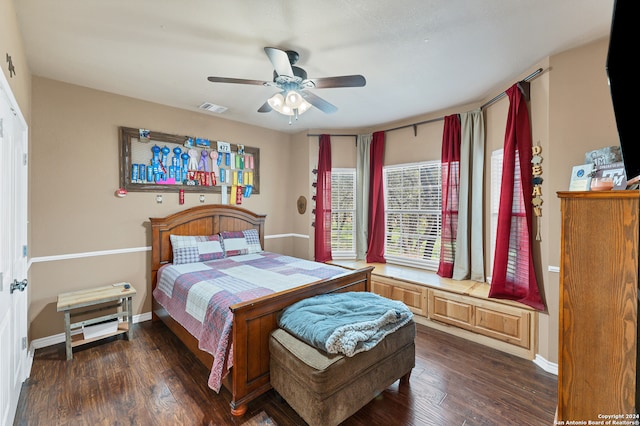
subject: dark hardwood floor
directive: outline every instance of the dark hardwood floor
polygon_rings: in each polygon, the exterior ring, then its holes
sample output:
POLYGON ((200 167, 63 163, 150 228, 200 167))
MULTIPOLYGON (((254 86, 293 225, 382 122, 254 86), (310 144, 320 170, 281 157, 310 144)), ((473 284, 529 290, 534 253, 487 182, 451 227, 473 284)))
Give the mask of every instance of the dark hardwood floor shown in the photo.
MULTIPOLYGON (((250 404, 247 413, 241 417, 232 417, 229 410, 230 394, 224 389, 218 395, 206 386, 208 371, 184 347, 163 324, 148 322, 134 325, 135 338, 131 341, 115 338, 74 349, 74 360, 67 362, 63 343, 36 351, 30 377, 23 386, 14 425, 240 425, 264 410, 279 426, 305 425, 303 420, 271 390, 250 404)), ((557 377, 544 371, 531 362, 422 326, 418 324, 416 362, 409 385, 400 385, 397 381, 342 425, 553 425, 557 394, 557 377)))

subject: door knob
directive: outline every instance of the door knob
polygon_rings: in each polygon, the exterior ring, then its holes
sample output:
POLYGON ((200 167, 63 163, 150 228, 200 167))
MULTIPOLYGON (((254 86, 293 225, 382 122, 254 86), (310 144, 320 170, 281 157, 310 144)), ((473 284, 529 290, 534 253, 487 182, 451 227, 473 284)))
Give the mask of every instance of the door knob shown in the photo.
POLYGON ((27 279, 22 280, 24 281, 18 282, 15 278, 14 281, 10 286, 10 291, 11 295, 15 290, 24 291, 25 287, 26 288, 28 283, 27 279))

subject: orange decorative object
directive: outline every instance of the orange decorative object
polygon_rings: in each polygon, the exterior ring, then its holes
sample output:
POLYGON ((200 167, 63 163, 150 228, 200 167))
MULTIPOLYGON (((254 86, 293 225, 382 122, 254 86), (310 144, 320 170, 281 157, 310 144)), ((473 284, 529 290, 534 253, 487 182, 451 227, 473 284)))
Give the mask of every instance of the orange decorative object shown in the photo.
POLYGON ((591 181, 591 185, 590 187, 592 191, 605 191, 610 190, 614 187, 614 183, 613 178, 609 177, 594 177, 591 181))

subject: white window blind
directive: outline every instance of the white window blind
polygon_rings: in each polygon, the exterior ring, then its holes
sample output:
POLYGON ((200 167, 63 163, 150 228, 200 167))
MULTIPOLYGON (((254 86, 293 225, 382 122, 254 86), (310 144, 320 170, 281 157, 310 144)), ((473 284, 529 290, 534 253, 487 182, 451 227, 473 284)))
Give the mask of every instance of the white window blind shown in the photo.
MULTIPOLYGON (((512 211, 511 229, 509 241, 509 251, 507 271, 507 281, 528 285, 529 281, 529 258, 525 254, 529 250, 522 250, 521 247, 528 247, 529 241, 526 212, 522 190, 522 184, 520 164, 517 160, 515 163, 512 211)), ((516 160, 519 156, 518 151, 516 150, 516 160)), ((526 172, 530 173, 530 169, 526 172)))
POLYGON ((332 169, 331 174, 331 214, 332 218, 331 223, 331 245, 333 258, 355 258, 355 217, 356 219, 355 208, 356 178, 355 169, 332 169))
MULTIPOLYGON (((513 191, 514 196, 511 208, 512 216, 506 276, 510 282, 521 282, 528 283, 528 257, 519 255, 522 251, 518 248, 523 244, 528 244, 528 233, 526 219, 526 213, 522 191, 520 164, 516 160, 514 174, 514 187, 506 189, 513 191)), ((491 262, 492 274, 495 256, 498 215, 500 200, 500 193, 502 188, 503 149, 492 152, 491 161, 491 262)), ((516 150, 516 159, 518 155, 516 150)))
POLYGON ((503 149, 492 151, 491 160, 491 228, 490 272, 492 275, 495 255, 498 213, 500 198, 500 194, 502 171, 503 153, 503 149))
POLYGON ((439 261, 440 251, 442 189, 441 184, 441 165, 439 161, 387 166, 383 170, 385 197, 385 218, 386 226, 385 249, 385 258, 389 262, 421 267, 437 271, 439 261))

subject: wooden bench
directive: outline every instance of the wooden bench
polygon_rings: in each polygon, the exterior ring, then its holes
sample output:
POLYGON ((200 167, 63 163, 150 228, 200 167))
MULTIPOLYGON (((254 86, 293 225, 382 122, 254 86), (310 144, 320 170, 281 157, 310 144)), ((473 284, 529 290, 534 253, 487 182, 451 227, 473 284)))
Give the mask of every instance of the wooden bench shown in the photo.
POLYGON ((488 298, 490 284, 467 280, 456 280, 440 277, 434 272, 390 264, 367 264, 361 261, 343 260, 335 260, 330 263, 351 269, 366 266, 373 266, 371 291, 387 298, 401 301, 407 305, 415 315, 414 320, 418 323, 530 360, 535 359, 537 327, 537 312, 532 308, 517 302, 501 299, 488 298))
POLYGON ((116 284, 59 294, 57 301, 57 312, 64 312, 66 352, 66 360, 73 359, 72 347, 85 344, 112 336, 125 333, 128 340, 132 340, 132 297, 137 291, 128 283, 118 283, 116 284), (71 330, 93 325, 121 318, 125 321, 117 324, 117 328, 113 331, 97 336, 87 338, 84 333, 71 336, 71 330), (113 312, 114 308, 117 312, 71 323, 71 317, 84 316, 107 310, 113 312))

